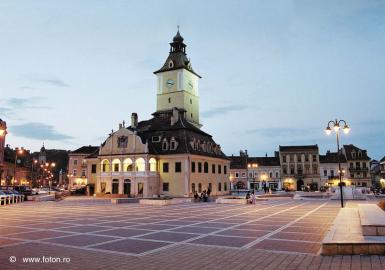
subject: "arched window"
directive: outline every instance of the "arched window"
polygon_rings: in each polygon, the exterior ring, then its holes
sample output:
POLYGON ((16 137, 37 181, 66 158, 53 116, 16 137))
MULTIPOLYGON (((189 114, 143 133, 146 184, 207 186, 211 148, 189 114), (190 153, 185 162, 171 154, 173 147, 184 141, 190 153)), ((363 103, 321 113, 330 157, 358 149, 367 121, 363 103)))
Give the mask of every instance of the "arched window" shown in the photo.
POLYGON ((199 193, 202 192, 202 185, 200 182, 198 185, 198 191, 199 193))
POLYGON ((104 172, 110 172, 110 164, 109 160, 106 159, 102 161, 101 166, 101 171, 104 172))
POLYGON ((123 171, 129 172, 133 171, 133 163, 132 159, 128 158, 126 158, 123 162, 123 171))
POLYGON ((149 163, 149 167, 151 172, 156 172, 157 170, 157 163, 155 158, 150 158, 149 163))
POLYGON ((208 173, 208 169, 209 171, 208 166, 208 162, 204 162, 204 173, 208 173))
POLYGON ((222 186, 220 185, 223 183, 219 182, 218 185, 218 191, 221 191, 222 190, 222 186))
POLYGON ((117 179, 113 179, 112 182, 112 186, 111 193, 114 194, 118 194, 119 192, 119 180, 117 179))
POLYGON ((191 187, 192 191, 192 193, 195 193, 196 189, 195 188, 195 183, 192 183, 191 187))
POLYGON ((135 163, 135 167, 137 172, 144 172, 145 170, 145 160, 143 158, 139 158, 137 159, 136 159, 135 163))
POLYGON ((120 160, 118 159, 114 159, 112 162, 112 166, 113 172, 119 172, 120 170, 120 160))

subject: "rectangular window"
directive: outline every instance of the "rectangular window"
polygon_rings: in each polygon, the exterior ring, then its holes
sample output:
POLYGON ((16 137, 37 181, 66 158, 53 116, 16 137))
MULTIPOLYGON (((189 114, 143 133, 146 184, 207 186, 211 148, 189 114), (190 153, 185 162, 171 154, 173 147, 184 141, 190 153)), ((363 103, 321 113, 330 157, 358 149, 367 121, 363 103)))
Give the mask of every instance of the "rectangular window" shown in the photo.
POLYGON ((212 174, 215 174, 215 166, 216 168, 215 164, 212 164, 212 174))
POLYGON ((246 177, 246 173, 244 171, 242 174, 242 177, 246 177))
POLYGON ((82 171, 82 177, 85 177, 86 175, 86 170, 84 168, 82 171))
POLYGON ((291 168, 290 170, 290 174, 292 174, 293 176, 294 172, 294 168, 291 168))
POLYGON ((91 174, 92 172, 93 174, 97 172, 96 171, 97 165, 96 164, 92 164, 91 170, 91 174))
POLYGON ((271 171, 270 173, 270 178, 274 177, 273 176, 273 173, 271 171))
POLYGON ((227 167, 228 166, 224 165, 224 174, 227 174, 227 167))
POLYGON ((73 169, 73 176, 77 176, 77 170, 75 169, 73 169))
POLYGON ((163 191, 168 192, 169 190, 169 183, 168 182, 164 182, 163 185, 163 191))
POLYGON ((331 170, 330 172, 332 177, 334 177, 334 170, 331 170))
POLYGON ((221 173, 222 169, 221 165, 218 165, 218 174, 219 174, 223 173, 222 172, 221 173))
POLYGON ((164 173, 168 173, 169 171, 169 164, 170 163, 167 162, 163 163, 163 171, 164 173))
POLYGON ((152 142, 160 142, 160 136, 152 136, 152 142))
POLYGON ((175 162, 175 172, 181 172, 182 171, 181 167, 182 163, 180 162, 175 162))
POLYGON ((73 165, 77 166, 76 165, 78 164, 78 160, 76 159, 73 160, 73 165))
POLYGON ((195 162, 191 162, 191 172, 194 173, 195 173, 195 162))
POLYGON ((313 155, 313 162, 316 162, 317 160, 317 156, 315 155, 313 155))
POLYGON ((309 160, 309 156, 307 155, 305 155, 305 162, 308 162, 309 160))
POLYGON ((367 168, 367 164, 364 162, 363 161, 362 166, 363 168, 367 168))
POLYGON ((286 161, 286 156, 284 154, 282 157, 283 162, 285 163, 286 161))
POLYGON ((360 162, 356 162, 356 168, 360 168, 360 162))
POLYGON ((297 155, 297 162, 301 162, 301 155, 297 155))
POLYGON ((198 173, 201 173, 202 171, 202 163, 200 162, 198 162, 198 173))
POLYGON ((324 176, 327 176, 327 170, 324 170, 324 176))

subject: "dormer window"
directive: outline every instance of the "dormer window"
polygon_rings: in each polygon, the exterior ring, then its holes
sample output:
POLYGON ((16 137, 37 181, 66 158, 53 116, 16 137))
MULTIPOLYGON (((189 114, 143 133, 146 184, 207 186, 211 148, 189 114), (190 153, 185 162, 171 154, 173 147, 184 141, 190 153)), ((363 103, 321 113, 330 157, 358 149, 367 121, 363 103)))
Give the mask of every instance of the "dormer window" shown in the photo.
POLYGON ((361 151, 358 151, 358 157, 361 157, 362 155, 361 151))
POLYGON ((160 142, 160 136, 152 136, 152 142, 160 142))
POLYGON ((173 68, 174 66, 174 64, 172 60, 170 60, 168 64, 169 69, 170 68, 173 68))
POLYGON ((162 143, 162 149, 163 151, 167 151, 168 149, 168 143, 166 139, 164 139, 162 143))

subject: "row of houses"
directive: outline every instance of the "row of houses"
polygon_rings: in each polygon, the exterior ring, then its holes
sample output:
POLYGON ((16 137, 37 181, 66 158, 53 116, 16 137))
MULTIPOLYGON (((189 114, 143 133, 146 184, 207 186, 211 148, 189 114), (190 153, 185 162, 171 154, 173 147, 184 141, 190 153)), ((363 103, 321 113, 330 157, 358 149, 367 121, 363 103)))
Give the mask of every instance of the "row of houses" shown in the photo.
POLYGON ((341 165, 342 178, 346 185, 365 187, 371 187, 370 160, 371 160, 366 151, 351 144, 342 147, 339 153, 327 151, 324 155, 320 154, 318 145, 288 146, 279 146, 279 151, 275 152, 274 156, 254 157, 248 155, 247 151, 241 151, 239 156, 231 155, 230 174, 230 180, 233 189, 263 189, 267 187, 271 189, 282 190, 309 190, 313 191, 332 186, 337 186, 339 181, 339 161, 341 165))

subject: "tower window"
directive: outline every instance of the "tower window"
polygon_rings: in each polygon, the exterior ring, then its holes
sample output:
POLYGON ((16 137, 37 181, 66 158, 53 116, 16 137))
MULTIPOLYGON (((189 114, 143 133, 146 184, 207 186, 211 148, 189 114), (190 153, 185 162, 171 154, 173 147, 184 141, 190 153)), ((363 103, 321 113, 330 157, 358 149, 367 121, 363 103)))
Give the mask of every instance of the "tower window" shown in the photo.
POLYGON ((193 114, 191 112, 191 118, 193 118, 193 114))
POLYGON ((192 99, 190 99, 190 104, 192 104, 192 99))
POLYGON ((168 101, 168 103, 171 103, 171 98, 169 96, 168 101))
POLYGON ((168 66, 170 67, 168 68, 173 68, 174 66, 174 64, 172 60, 170 60, 168 66))

